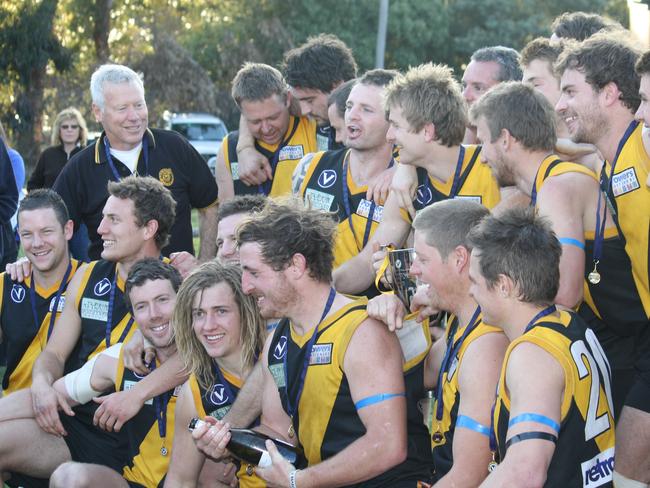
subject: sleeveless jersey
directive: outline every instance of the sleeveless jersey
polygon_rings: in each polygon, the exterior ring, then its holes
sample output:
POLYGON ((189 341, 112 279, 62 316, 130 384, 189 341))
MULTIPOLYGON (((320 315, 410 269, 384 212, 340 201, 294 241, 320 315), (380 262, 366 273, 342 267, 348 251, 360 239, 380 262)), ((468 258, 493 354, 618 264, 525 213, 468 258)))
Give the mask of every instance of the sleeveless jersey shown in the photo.
POLYGON ((513 349, 522 342, 530 342, 540 347, 553 356, 564 370, 565 387, 561 408, 561 417, 559 437, 547 473, 546 487, 565 487, 612 486, 612 476, 614 461, 614 423, 610 384, 610 367, 595 335, 578 315, 572 312, 560 311, 559 317, 547 316, 538 320, 533 328, 512 342, 506 352, 499 382, 494 417, 494 422, 500 458, 507 456, 505 447, 508 429, 510 401, 505 384, 508 358, 513 349))
POLYGON ((226 165, 233 179, 234 191, 235 195, 263 193, 272 197, 291 194, 292 175, 298 163, 305 155, 314 152, 318 149, 316 138, 316 123, 305 117, 298 117, 290 116, 288 131, 285 135, 281 144, 272 145, 256 140, 255 145, 256 150, 268 158, 273 170, 273 181, 259 186, 249 186, 243 183, 239 178, 238 161, 236 149, 239 135, 238 131, 230 132, 223 141, 221 149, 226 165))
POLYGON ((116 263, 103 260, 90 262, 85 272, 80 286, 75 305, 81 318, 81 336, 78 342, 65 365, 65 373, 78 369, 89 359, 107 348, 106 339, 107 323, 111 312, 111 322, 109 326, 109 346, 121 342, 128 342, 136 327, 124 301, 124 280, 120 277, 116 277, 116 263), (111 294, 113 294, 113 309, 109 311, 111 294), (111 290, 116 282, 116 290, 111 290))
MULTIPOLYGON (((62 311, 65 303, 65 287, 58 302, 57 310, 54 310, 55 300, 60 283, 57 283, 48 289, 44 289, 36 283, 35 290, 36 304, 32 304, 30 290, 32 283, 32 277, 27 277, 24 283, 13 282, 8 274, 2 273, 0 277, 0 328, 2 335, 0 341, 6 352, 7 363, 2 384, 3 395, 31 386, 31 376, 33 363, 44 348, 48 339, 48 331, 53 312, 58 317, 62 311), (32 305, 35 305, 37 324, 35 320, 32 305)), ((71 259, 72 266, 67 280, 66 287, 79 266, 78 261, 71 259)))
MULTIPOLYGON (((350 339, 360 324, 368 317, 366 311, 367 299, 360 299, 346 305, 326 318, 320 325, 312 352, 298 409, 293 418, 293 424, 305 453, 309 465, 317 464, 333 456, 365 434, 365 428, 357 412, 343 368, 344 358, 350 339)), ((295 399, 310 333, 302 337, 297 336, 291 329, 289 320, 283 319, 276 329, 269 349, 268 366, 279 392, 283 408, 288 413, 287 392, 287 376, 289 394, 295 399), (285 377, 284 360, 286 354, 288 373, 285 377)), ((409 440, 409 454, 405 462, 372 479, 356 485, 365 487, 392 486, 402 480, 421 480, 430 478, 430 457, 427 446, 423 450, 425 455, 413 454, 414 444, 428 446, 426 430, 420 415, 419 420, 423 435, 421 442, 409 440)), ((419 394, 423 395, 424 386, 419 394)), ((408 374, 405 382, 409 383, 408 374)))
MULTIPOLYGON (((601 275, 601 283, 593 284, 586 278, 593 269, 594 230, 585 230, 584 235, 585 243, 584 302, 579 309, 579 314, 590 323, 594 315, 600 319, 620 336, 627 336, 635 334, 648 324, 641 297, 634 279, 630 260, 625 250, 625 242, 618 234, 616 226, 608 220, 604 235, 602 257, 599 261, 598 270, 601 275)), ((596 179, 596 175, 589 169, 577 163, 560 161, 554 154, 543 161, 538 171, 534 187, 539 194, 545 180, 550 177, 567 173, 581 173, 596 179)), ((605 205, 604 198, 601 204, 605 205)))
MULTIPOLYGON (((477 326, 467 335, 454 358, 449 363, 449 367, 442 372, 442 384, 436 387, 442 389, 442 395, 443 405, 442 418, 439 425, 436 420, 437 400, 434 404, 432 414, 432 433, 439 432, 443 435, 437 443, 432 436, 431 443, 436 481, 446 475, 450 470, 453 464, 453 440, 460 402, 460 394, 458 382, 459 373, 466 350, 473 341, 488 333, 502 333, 501 329, 483 323, 479 315, 477 326)), ((462 337, 467 328, 468 324, 462 327, 458 327, 458 320, 457 316, 451 316, 448 325, 446 335, 447 350, 453 347, 462 337)))
MULTIPOLYGON (((165 435, 164 440, 160 433, 155 404, 153 399, 147 400, 136 416, 125 425, 129 441, 129 463, 123 468, 123 477, 128 481, 147 487, 155 487, 162 488, 171 457, 174 429, 174 415, 177 397, 176 388, 158 396, 158 399, 168 402, 165 409, 165 435)), ((133 388, 143 377, 124 367, 122 351, 120 351, 116 381, 116 391, 123 391, 133 388)))
MULTIPOLYGON (((221 371, 224 379, 228 384, 228 389, 216 378, 215 383, 207 390, 200 386, 196 377, 193 373, 189 379, 189 383, 198 417, 203 418, 207 416, 211 416, 221 420, 228 412, 244 382, 244 380, 222 369, 221 371), (229 388, 235 398, 230 398, 228 391, 229 388)), ((265 482, 254 474, 247 473, 247 466, 242 463, 237 473, 239 484, 242 488, 258 488, 266 486, 265 482)))
MULTIPOLYGON (((349 166, 347 174, 343 175, 343 162, 347 157, 349 162, 349 148, 335 151, 320 152, 314 155, 300 189, 300 194, 311 207, 334 213, 338 223, 334 251, 334 268, 338 267, 358 254, 365 246, 381 221, 383 216, 384 207, 366 200, 367 185, 357 186, 353 180, 349 166), (347 200, 343 189, 346 184, 347 200)), ((385 166, 390 166, 388 161, 385 166)))
MULTIPOLYGON (((482 146, 478 145, 463 146, 465 151, 458 182, 454 182, 454 177, 443 183, 431 177, 425 168, 417 168, 418 186, 413 204, 416 211, 421 210, 438 201, 444 200, 452 197, 452 189, 456 186, 458 190, 454 198, 465 198, 474 200, 490 209, 500 202, 500 189, 488 165, 480 162, 480 153, 482 146)), ((402 211, 403 218, 410 222, 410 218, 405 210, 402 211)))
POLYGON ((650 210, 650 189, 646 184, 650 167, 650 158, 644 148, 642 138, 642 125, 635 121, 631 125, 634 129, 624 146, 615 164, 613 176, 611 162, 605 162, 606 177, 605 181, 609 204, 620 232, 625 242, 625 249, 631 261, 634 282, 645 311, 646 318, 650 317, 650 210))

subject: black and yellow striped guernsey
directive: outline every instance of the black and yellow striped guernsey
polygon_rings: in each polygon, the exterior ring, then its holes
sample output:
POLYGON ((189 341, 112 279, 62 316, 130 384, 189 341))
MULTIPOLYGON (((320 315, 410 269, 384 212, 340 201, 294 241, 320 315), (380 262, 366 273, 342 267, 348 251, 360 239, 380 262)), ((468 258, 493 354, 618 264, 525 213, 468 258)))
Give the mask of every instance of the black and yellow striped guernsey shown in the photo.
MULTIPOLYGON (((165 435, 163 440, 160 434, 157 418, 156 406, 153 399, 146 401, 136 416, 125 425, 129 441, 129 463, 124 467, 123 476, 132 486, 140 486, 150 488, 162 488, 171 457, 174 429, 175 410, 177 397, 177 389, 173 389, 163 394, 158 396, 159 408, 165 407, 165 435)), ((116 380, 116 391, 123 391, 133 388, 143 377, 124 367, 123 350, 120 350, 116 380)))
MULTIPOLYGON (((320 325, 307 370, 303 391, 293 423, 309 465, 317 464, 333 456, 365 434, 365 428, 357 412, 343 368, 346 351, 352 336, 361 323, 368 318, 366 310, 367 299, 362 298, 348 304, 326 317, 320 325)), ((268 352, 268 367, 278 389, 284 411, 289 412, 284 366, 285 354, 287 359, 289 391, 292 399, 297 397, 299 378, 311 332, 302 337, 297 336, 291 328, 289 319, 283 319, 276 328, 268 352)), ((409 453, 405 462, 372 479, 354 486, 373 487, 392 487, 412 480, 414 487, 417 480, 429 480, 431 475, 431 460, 426 430, 420 416, 420 425, 423 429, 423 440, 409 438, 409 453), (422 452, 420 444, 424 444, 424 458, 422 452)))
POLYGON ((534 327, 511 343, 506 352, 499 382, 494 418, 494 422, 500 459, 507 457, 506 448, 508 425, 510 418, 510 400, 505 383, 508 359, 514 348, 522 342, 531 342, 544 350, 555 358, 564 371, 565 388, 562 400, 559 437, 548 469, 545 487, 581 488, 591 486, 612 486, 615 435, 610 383, 610 370, 602 349, 595 335, 578 315, 572 312, 559 311, 557 316, 547 316, 537 320, 534 327))
POLYGON ((76 299, 75 305, 81 318, 81 335, 77 344, 66 362, 65 369, 66 374, 83 366, 86 361, 107 348, 106 339, 107 322, 110 314, 111 318, 109 341, 111 345, 121 342, 128 342, 136 328, 131 314, 127 308, 123 297, 125 283, 121 277, 116 275, 117 263, 101 260, 88 263, 76 299), (112 310, 108 310, 111 294, 114 298, 112 310), (116 289, 112 291, 113 283, 116 283, 116 289))
MULTIPOLYGON (((632 264, 625 249, 626 245, 625 240, 621 238, 614 223, 608 218, 604 234, 602 257, 599 261, 598 268, 601 278, 599 284, 591 284, 587 278, 593 267, 593 260, 595 231, 584 229, 585 249, 584 303, 580 305, 579 313, 590 324, 594 316, 600 319, 619 336, 623 337, 636 334, 648 326, 648 320, 644 307, 642 297, 634 278, 632 264)), ((597 180, 596 175, 589 169, 580 164, 562 161, 552 154, 544 160, 540 166, 535 183, 535 188, 538 194, 547 178, 568 173, 577 173, 584 174, 597 180)), ((604 198, 601 204, 605 205, 604 198)))
POLYGON ((257 186, 248 186, 239 179, 238 160, 236 149, 239 135, 239 131, 233 131, 224 138, 221 148, 226 167, 232 176, 235 195, 254 194, 262 193, 272 197, 291 194, 292 176, 299 161, 306 155, 318 150, 316 135, 316 123, 306 117, 298 117, 290 116, 288 129, 281 144, 277 144, 272 146, 260 141, 255 140, 255 148, 272 162, 275 158, 276 165, 273 171, 273 181, 257 186))
MULTIPOLYGON (((349 164, 347 174, 343 174, 344 161, 350 157, 350 149, 345 149, 316 153, 310 164, 300 189, 300 194, 312 207, 334 213, 338 223, 334 248, 334 265, 335 269, 358 254, 363 249, 382 220, 384 207, 366 199, 367 185, 357 186, 353 180, 349 164)), ((362 294, 368 296, 375 296, 377 292, 374 286, 362 294)), ((386 160, 387 169, 391 162, 386 160)))
MULTIPOLYGON (((222 369, 221 373, 227 385, 223 385, 219 379, 215 379, 215 382, 208 390, 201 388, 195 375, 193 373, 188 380, 197 413, 197 417, 202 419, 207 416, 211 416, 220 420, 227 414, 238 393, 244 382, 244 380, 222 369), (230 390, 235 398, 230 398, 228 390, 230 390)), ((239 481, 239 486, 243 488, 261 488, 266 486, 265 482, 260 478, 254 474, 247 472, 247 467, 242 463, 237 473, 239 481)))
MULTIPOLYGON (((3 395, 31 386, 31 376, 33 363, 44 348, 47 342, 50 323, 52 312, 58 317, 62 311, 65 303, 65 288, 57 305, 57 311, 53 309, 60 282, 48 289, 44 289, 36 283, 35 290, 36 303, 35 307, 38 324, 35 323, 30 294, 31 276, 26 278, 25 283, 13 282, 8 274, 2 273, 0 277, 0 328, 2 332, 1 347, 5 348, 7 356, 7 365, 2 384, 3 395)), ((79 265, 78 261, 73 259, 67 282, 71 280, 79 265)))
MULTIPOLYGON (((417 168, 418 186, 413 204, 416 211, 421 210, 436 202, 452 198, 462 198, 474 200, 490 209, 497 205, 500 200, 500 189, 488 165, 481 162, 480 153, 482 146, 478 145, 463 145, 460 150, 464 153, 458 177, 454 174, 448 181, 443 183, 431 177, 425 168, 417 168)), ((410 222, 407 212, 403 210, 402 212, 404 219, 410 222)))
MULTIPOLYGON (((466 350, 473 341, 488 333, 502 333, 501 329, 483 323, 479 315, 477 326, 464 338, 456 355, 449 362, 449 367, 442 372, 442 384, 436 387, 442 387, 442 397, 443 403, 442 418, 438 426, 436 419, 437 400, 434 404, 432 415, 432 433, 439 432, 443 435, 437 443, 433 435, 431 442, 436 481, 446 475, 450 470, 453 464, 453 439, 461 397, 458 383, 459 373, 466 350)), ((461 339, 469 324, 459 327, 457 317, 452 315, 449 319, 445 339, 448 346, 455 343, 461 339), (449 337, 450 331, 454 331, 453 337, 449 337)))

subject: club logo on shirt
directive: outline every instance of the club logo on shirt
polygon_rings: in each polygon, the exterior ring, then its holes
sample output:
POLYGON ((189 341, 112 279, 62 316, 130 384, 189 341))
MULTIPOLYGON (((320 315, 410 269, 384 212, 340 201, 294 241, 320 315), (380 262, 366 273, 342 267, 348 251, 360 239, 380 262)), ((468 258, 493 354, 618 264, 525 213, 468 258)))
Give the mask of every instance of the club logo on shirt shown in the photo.
POLYGON ((214 405, 219 406, 225 404, 228 400, 228 396, 224 385, 220 383, 213 385, 210 395, 210 400, 214 405))
POLYGON ((286 354, 287 348, 287 337, 285 336, 281 336, 279 340, 274 349, 273 356, 278 360, 282 359, 286 354))
POLYGON ((25 288, 23 286, 16 284, 14 284, 11 290, 10 294, 13 301, 18 304, 23 302, 25 298, 26 294, 25 288))
POLYGON ((639 182, 633 166, 612 176, 612 190, 615 197, 620 196, 638 189, 640 188, 639 182))
POLYGON ((320 174, 318 178, 318 185, 322 188, 328 188, 332 187, 335 183, 337 179, 337 174, 334 170, 328 169, 324 169, 320 174))
POLYGON ((419 186, 418 186, 416 194, 416 200, 420 205, 425 206, 429 204, 433 200, 433 195, 431 189, 428 185, 424 184, 419 186))
POLYGON ((167 187, 171 186, 174 182, 174 177, 173 172, 171 168, 162 168, 159 172, 159 179, 162 184, 167 187))
POLYGON ((580 464, 581 468, 584 488, 591 487, 597 487, 611 482, 613 477, 614 464, 615 458, 615 449, 613 447, 599 453, 593 458, 580 464))
POLYGON ((94 294, 97 296, 103 296, 107 294, 111 289, 112 285, 108 278, 103 278, 103 279, 95 284, 94 289, 94 294))
MULTIPOLYGON (((65 304, 65 295, 59 297, 59 299, 56 312, 58 313, 62 312, 65 304)), ((49 306, 49 312, 53 312, 54 307, 55 305, 56 297, 55 297, 51 299, 49 306)))

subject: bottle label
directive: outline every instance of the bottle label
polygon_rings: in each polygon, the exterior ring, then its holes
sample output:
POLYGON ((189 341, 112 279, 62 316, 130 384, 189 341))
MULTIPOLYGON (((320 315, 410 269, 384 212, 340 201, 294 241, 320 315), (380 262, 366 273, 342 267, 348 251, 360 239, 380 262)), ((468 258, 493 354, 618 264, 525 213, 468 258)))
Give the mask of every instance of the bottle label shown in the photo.
POLYGON ((259 461, 258 464, 259 467, 264 468, 270 467, 272 464, 272 460, 270 455, 267 451, 263 451, 259 461))

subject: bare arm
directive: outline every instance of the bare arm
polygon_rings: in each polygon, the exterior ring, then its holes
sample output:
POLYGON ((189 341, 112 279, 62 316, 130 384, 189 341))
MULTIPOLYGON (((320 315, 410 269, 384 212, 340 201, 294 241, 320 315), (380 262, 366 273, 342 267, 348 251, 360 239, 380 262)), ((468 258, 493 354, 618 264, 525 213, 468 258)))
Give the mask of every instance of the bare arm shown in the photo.
POLYGON ((139 412, 144 402, 181 384, 187 380, 188 375, 183 369, 182 361, 177 353, 128 390, 117 392, 107 396, 96 398, 95 401, 100 404, 94 415, 93 423, 108 431, 119 431, 126 422, 139 412))
POLYGON ((227 145, 224 141, 217 155, 215 166, 216 180, 218 188, 219 200, 222 203, 233 198, 234 196, 234 187, 233 178, 230 169, 227 167, 225 158, 223 153, 228 150, 227 145))
POLYGON ((200 249, 198 257, 200 262, 204 262, 215 258, 216 254, 217 215, 218 207, 216 204, 198 210, 199 218, 200 249))
POLYGON ((187 488, 197 486, 199 475, 205 461, 205 455, 196 448, 191 433, 188 429, 189 421, 198 415, 192 396, 188 381, 183 386, 175 407, 175 422, 172 455, 164 486, 170 488, 187 488))
MULTIPOLYGON (((522 343, 517 346, 510 355, 507 367, 506 383, 511 399, 510 419, 522 413, 534 413, 546 416, 559 424, 561 420, 561 407, 565 384, 563 370, 556 360, 548 353, 532 343, 522 343)), ((526 487, 542 487, 546 481, 547 473, 556 445, 548 440, 533 439, 516 443, 511 445, 504 459, 494 472, 489 475, 481 486, 485 488, 509 486, 526 487)), ((536 422, 521 422, 508 429, 508 438, 520 433, 532 431, 540 431, 556 434, 550 426, 536 422)))
MULTIPOLYGON (((489 428, 491 421, 491 409, 505 351, 508 344, 507 338, 502 333, 489 333, 478 338, 469 345, 463 357, 459 372, 458 382, 460 394, 460 402, 457 416, 467 416, 482 425, 489 428)), ((449 472, 436 484, 436 488, 472 488, 478 486, 488 474, 487 466, 491 458, 489 437, 466 428, 455 427, 452 446, 454 463, 449 472)))
POLYGON ((392 243, 400 247, 408 236, 411 226, 401 215, 399 206, 395 197, 391 194, 384 208, 383 219, 367 244, 360 253, 343 264, 333 272, 334 285, 338 292, 352 294, 361 292, 368 288, 374 282, 375 274, 372 261, 373 249, 378 245, 386 245, 392 243))
POLYGON ((415 215, 415 210, 413 206, 413 199, 416 193, 418 184, 417 172, 415 167, 411 165, 401 164, 395 164, 396 169, 391 182, 390 189, 390 194, 396 198, 399 207, 404 208, 413 218, 415 215))
POLYGON ((73 415, 72 410, 63 397, 51 385, 62 376, 65 363, 81 335, 81 318, 76 307, 77 300, 86 266, 80 266, 67 288, 65 305, 63 311, 56 321, 52 334, 45 348, 35 361, 32 372, 32 398, 36 421, 41 429, 55 435, 65 435, 65 431, 60 421, 58 412, 59 408, 69 415, 73 415))
POLYGON ((254 145, 255 141, 249 129, 245 119, 242 114, 240 117, 239 130, 239 136, 236 150, 238 158, 240 179, 249 186, 262 184, 273 177, 270 164, 267 158, 257 151, 254 145))
POLYGON ((540 191, 537 200, 537 207, 540 215, 547 217, 550 221, 554 232, 562 244, 562 254, 560 260, 560 286, 555 299, 556 303, 568 308, 574 308, 582 301, 585 266, 584 235, 583 213, 588 206, 591 190, 598 191, 596 181, 585 175, 579 174, 566 174, 549 178, 540 191), (579 245, 583 246, 582 250, 579 245))
MULTIPOLYGON (((366 429, 366 433, 334 456, 320 463, 298 472, 296 476, 296 485, 301 487, 334 487, 352 485, 379 475, 404 460, 406 456, 406 403, 401 395, 359 409, 358 414, 366 429)), ((388 331, 385 326, 369 318, 355 332, 347 349, 343 367, 349 384, 352 397, 355 402, 379 394, 404 394, 400 348, 395 336, 388 331)), ((271 467, 257 470, 259 475, 274 484, 288 486, 288 473, 292 466, 276 457, 271 467)))

